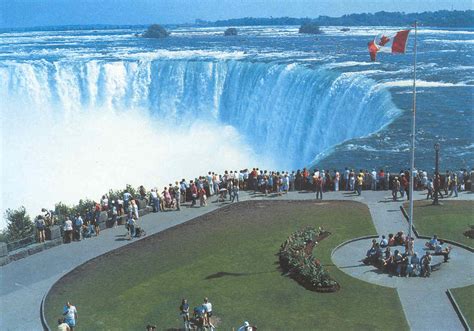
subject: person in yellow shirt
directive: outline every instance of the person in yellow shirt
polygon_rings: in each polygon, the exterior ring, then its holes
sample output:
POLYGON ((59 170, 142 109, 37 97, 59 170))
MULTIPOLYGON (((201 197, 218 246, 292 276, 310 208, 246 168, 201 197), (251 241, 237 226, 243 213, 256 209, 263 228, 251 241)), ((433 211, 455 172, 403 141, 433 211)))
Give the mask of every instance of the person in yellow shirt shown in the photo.
POLYGON ((358 174, 356 182, 357 186, 357 193, 360 197, 362 189, 364 182, 364 174, 362 171, 358 174))

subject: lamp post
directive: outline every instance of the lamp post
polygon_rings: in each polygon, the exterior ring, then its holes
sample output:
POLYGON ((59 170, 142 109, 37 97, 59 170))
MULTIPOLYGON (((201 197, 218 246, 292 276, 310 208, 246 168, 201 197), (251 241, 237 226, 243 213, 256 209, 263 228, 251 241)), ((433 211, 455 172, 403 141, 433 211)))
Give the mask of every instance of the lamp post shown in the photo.
POLYGON ((440 144, 435 142, 434 147, 436 156, 435 157, 435 168, 434 187, 434 199, 432 204, 435 205, 439 205, 438 197, 439 193, 440 186, 439 173, 439 158, 440 144))

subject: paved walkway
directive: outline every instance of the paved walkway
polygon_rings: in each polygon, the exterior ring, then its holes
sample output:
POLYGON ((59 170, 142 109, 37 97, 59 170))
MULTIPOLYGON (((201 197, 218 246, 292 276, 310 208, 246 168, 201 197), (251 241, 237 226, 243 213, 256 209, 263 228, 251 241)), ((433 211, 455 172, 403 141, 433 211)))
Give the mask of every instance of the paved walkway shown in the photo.
MULTIPOLYGON (((66 245, 61 245, 42 252, 14 262, 0 268, 0 330, 42 330, 39 315, 39 309, 42 298, 54 283, 65 274, 79 265, 97 256, 130 243, 116 236, 125 233, 124 226, 105 230, 97 237, 66 245)), ((407 228, 398 209, 401 202, 393 203, 384 201, 391 194, 387 191, 376 192, 364 191, 361 197, 343 192, 331 192, 325 194, 324 199, 341 200, 356 200, 368 205, 378 233, 386 233, 407 228)), ((425 287, 414 286, 403 289, 397 288, 409 323, 412 328, 418 330, 424 330, 424 324, 420 324, 419 320, 427 320, 417 315, 420 311, 412 308, 424 302, 431 302, 430 311, 428 315, 430 321, 437 317, 437 309, 441 313, 452 309, 449 302, 444 302, 444 297, 436 295, 431 295, 431 291, 424 291, 425 287), (430 297, 424 297, 428 293, 430 297)), ((146 231, 148 235, 159 232, 176 225, 182 223, 216 209, 225 204, 211 202, 207 208, 183 208, 181 212, 172 212, 149 214, 140 219, 140 224, 146 231)), ((288 196, 272 198, 276 200, 309 200, 314 198, 314 194, 302 194, 292 191, 288 196)), ((251 199, 267 199, 263 197, 257 197, 241 192, 241 201, 251 199)), ((463 329, 453 322, 445 330, 463 329)), ((447 321, 454 321, 454 317, 449 314, 447 321)), ((469 195, 461 194, 462 199, 469 195)), ((367 246, 364 244, 364 255, 367 246)), ((353 252, 348 256, 355 256, 353 252)), ((437 325, 449 325, 445 323, 437 325)))
MULTIPOLYGON (((356 278, 383 286, 396 288, 401 301, 408 324, 412 330, 465 330, 462 325, 446 294, 447 289, 467 286, 474 283, 474 254, 460 247, 455 247, 450 255, 450 263, 442 265, 440 269, 432 273, 431 278, 409 278, 391 277, 372 266, 367 266, 360 262, 361 258, 365 256, 366 252, 371 245, 371 239, 366 239, 353 242, 338 249, 332 256, 333 262, 343 271, 356 278)), ((362 202, 366 203, 369 207, 374 224, 379 235, 398 232, 407 229, 407 223, 403 218, 399 208, 403 201, 392 202, 389 191, 379 200, 374 196, 367 195, 362 202)), ((420 239, 415 242, 415 250, 419 255, 424 253, 423 248, 426 240, 420 239)), ((473 200, 474 194, 463 193, 458 199, 473 200)), ((423 199, 425 195, 415 192, 415 199, 423 199)))

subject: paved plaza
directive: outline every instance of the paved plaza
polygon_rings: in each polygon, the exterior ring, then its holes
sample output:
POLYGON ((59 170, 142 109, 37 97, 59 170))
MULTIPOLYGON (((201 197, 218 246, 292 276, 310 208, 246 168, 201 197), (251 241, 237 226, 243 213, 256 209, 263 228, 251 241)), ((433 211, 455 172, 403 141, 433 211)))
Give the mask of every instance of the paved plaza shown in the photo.
MULTIPOLYGON (((41 302, 44 296, 58 279, 79 265, 97 256, 130 243, 130 241, 118 240, 118 235, 123 235, 125 231, 124 226, 103 231, 100 236, 74 243, 61 245, 11 263, 0 268, 0 330, 41 330, 40 311, 41 302)), ((409 325, 412 330, 464 330, 445 292, 448 289, 474 284, 473 254, 459 247, 455 247, 450 262, 442 266, 440 270, 433 273, 431 278, 406 278, 392 277, 376 272, 372 266, 361 265, 360 261, 371 244, 370 239, 352 242, 337 249, 333 255, 333 262, 345 272, 356 278, 379 285, 396 288, 398 293, 409 325)), ((324 200, 349 200, 358 201, 368 206, 376 229, 379 235, 397 232, 401 230, 407 231, 408 227, 399 209, 403 201, 392 202, 390 191, 363 191, 361 196, 345 192, 329 192, 324 195, 324 200)), ((170 212, 149 214, 142 217, 139 222, 149 236, 207 213, 228 203, 214 203, 214 196, 206 208, 184 208, 179 212, 170 212)), ((291 192, 287 195, 272 198, 272 200, 307 200, 314 199, 314 194, 291 192)), ((270 199, 265 197, 241 192, 241 201, 252 199, 270 199)), ((416 241, 415 250, 421 252, 425 241, 420 239, 416 241)), ((462 193, 458 199, 469 200, 474 199, 474 194, 462 193)), ((415 191, 417 200, 425 197, 420 193, 415 191)))

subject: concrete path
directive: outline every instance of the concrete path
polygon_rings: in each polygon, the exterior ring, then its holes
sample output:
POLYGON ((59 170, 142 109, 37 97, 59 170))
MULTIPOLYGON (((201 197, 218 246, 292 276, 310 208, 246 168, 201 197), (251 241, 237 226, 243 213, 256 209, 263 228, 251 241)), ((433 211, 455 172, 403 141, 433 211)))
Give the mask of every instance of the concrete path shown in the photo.
MULTIPOLYGON (((442 265, 440 269, 432 273, 431 278, 408 278, 392 277, 379 271, 374 266, 367 266, 360 262, 371 245, 371 238, 352 242, 335 251, 332 257, 334 263, 343 271, 356 278, 372 283, 397 289, 409 326, 413 330, 465 330, 462 325, 446 294, 447 289, 467 286, 474 283, 474 254, 460 247, 455 247, 450 255, 449 263, 442 265)), ((367 193, 362 201, 368 205, 375 226, 379 235, 397 232, 401 230, 407 232, 407 223, 403 218, 399 208, 404 201, 393 202, 388 191, 383 198, 377 201, 377 197, 367 193)), ((424 244, 426 240, 420 239, 415 242, 415 251, 421 256, 424 252, 424 244)), ((474 200, 474 194, 462 193, 458 199, 469 200, 474 200)), ((415 199, 424 199, 425 195, 415 192, 415 199)))
MULTIPOLYGON (((100 236, 74 243, 61 245, 42 252, 14 262, 0 268, 0 330, 42 330, 39 315, 40 304, 43 297, 54 283, 65 274, 79 265, 97 256, 130 243, 124 240, 122 236, 125 232, 124 226, 103 231, 100 236)), ((331 192, 325 194, 324 199, 339 200, 356 200, 368 205, 378 233, 387 233, 400 229, 408 229, 398 209, 401 202, 385 202, 390 193, 386 191, 377 192, 365 191, 361 197, 343 192, 331 192)), ((148 235, 159 232, 214 210, 227 203, 210 203, 206 208, 182 208, 182 212, 170 212, 151 214, 142 217, 139 222, 148 235)), ((412 306, 421 306, 420 302, 432 302, 428 316, 431 322, 434 316, 432 312, 437 310, 444 311, 452 309, 450 304, 445 302, 436 295, 436 300, 425 300, 423 296, 427 293, 416 292, 421 289, 415 286, 399 292, 410 326, 417 330, 424 330, 423 325, 417 321, 423 319, 412 306)), ((307 200, 314 199, 314 194, 292 192, 285 196, 272 198, 272 200, 307 200)), ((253 196, 241 191, 241 201, 252 199, 269 199, 262 196, 253 196)), ((443 329, 453 330, 461 329, 457 326, 443 329)), ((361 244, 364 254, 367 246, 361 244)), ((449 315, 448 321, 455 320, 449 315)), ((463 193, 460 198, 466 198, 463 193)), ((355 256, 353 251, 349 256, 355 256)))

